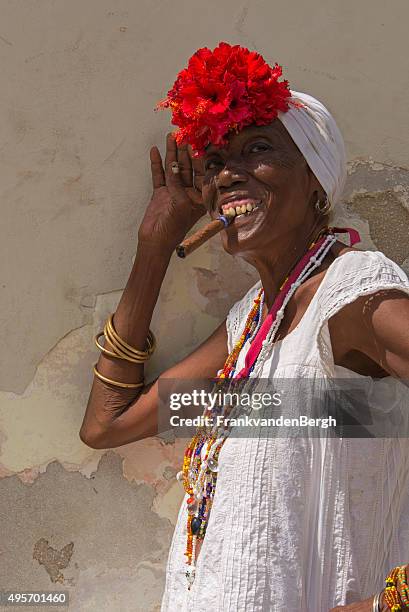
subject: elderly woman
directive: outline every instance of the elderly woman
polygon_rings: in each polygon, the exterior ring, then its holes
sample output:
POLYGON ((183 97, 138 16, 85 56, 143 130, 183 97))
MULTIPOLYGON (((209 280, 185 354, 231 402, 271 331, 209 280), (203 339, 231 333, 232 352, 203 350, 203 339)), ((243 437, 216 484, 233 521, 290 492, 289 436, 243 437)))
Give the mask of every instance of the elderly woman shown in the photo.
MULTIPOLYGON (((269 67, 258 53, 222 42, 213 52, 206 48, 196 51, 161 105, 170 107, 179 132, 167 136, 164 166, 157 146, 150 150, 153 194, 139 229, 137 253, 132 270, 116 312, 106 322, 100 356, 80 436, 92 448, 112 448, 157 434, 158 386, 161 380, 207 378, 231 379, 272 378, 323 380, 340 377, 387 386, 389 404, 407 416, 409 406, 403 406, 403 379, 409 378, 409 282, 403 271, 382 253, 356 250, 357 232, 328 227, 329 213, 341 194, 346 172, 343 140, 332 116, 317 99, 290 90, 279 66, 269 67), (144 384, 144 364, 156 346, 149 325, 172 252, 205 211, 214 220, 224 213, 231 217, 220 235, 225 252, 243 258, 257 269, 260 279, 231 309, 225 321, 195 351, 149 384, 144 384), (349 231, 351 247, 337 240, 336 234, 349 231)), ((323 612, 334 608, 347 611, 400 610, 409 605, 405 563, 409 555, 408 443, 404 438, 350 439, 339 437, 232 437, 210 434, 199 428, 186 450, 181 478, 186 490, 170 550, 162 611, 210 610, 224 612, 298 611, 323 612)), ((386 409, 375 402, 373 411, 386 409)))

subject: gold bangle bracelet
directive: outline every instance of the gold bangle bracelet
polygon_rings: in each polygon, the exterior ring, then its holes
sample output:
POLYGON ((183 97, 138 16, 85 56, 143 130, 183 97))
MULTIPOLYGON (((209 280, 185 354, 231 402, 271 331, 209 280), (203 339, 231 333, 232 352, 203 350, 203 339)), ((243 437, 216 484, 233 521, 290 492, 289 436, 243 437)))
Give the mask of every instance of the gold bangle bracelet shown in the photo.
POLYGON ((107 349, 98 342, 99 338, 104 335, 104 331, 100 331, 94 338, 95 343, 97 347, 102 353, 106 355, 114 358, 125 359, 125 358, 107 349))
POLYGON ((107 325, 105 325, 104 332, 105 337, 108 341, 116 353, 126 359, 132 360, 136 363, 142 363, 148 360, 151 356, 153 351, 147 352, 134 352, 129 350, 122 345, 112 333, 111 328, 107 325))
POLYGON ((98 372, 97 367, 96 369, 97 364, 95 364, 93 369, 94 373, 98 378, 104 382, 112 385, 117 387, 126 388, 136 388, 143 387, 144 385, 144 381, 143 381, 139 383, 124 383, 117 381, 115 381, 104 376, 98 372))
POLYGON ((146 353, 141 355, 137 355, 133 354, 126 350, 120 345, 116 341, 110 334, 106 327, 104 333, 105 337, 109 342, 113 348, 113 350, 116 354, 122 358, 135 363, 143 363, 149 359, 150 355, 146 353))
POLYGON ((107 327, 110 333, 117 341, 119 343, 123 346, 123 348, 128 350, 132 353, 143 354, 152 350, 152 342, 150 336, 152 333, 149 329, 147 341, 148 343, 148 348, 145 350, 140 350, 133 347, 124 341, 119 335, 116 331, 113 322, 114 313, 112 313, 107 321, 107 327))
POLYGON ((137 349, 133 347, 127 343, 119 336, 114 327, 113 321, 114 313, 108 318, 106 325, 107 330, 110 336, 112 336, 125 352, 129 352, 131 356, 144 356, 152 353, 155 347, 156 343, 155 339, 151 330, 149 330, 147 341, 148 343, 148 349, 142 351, 137 349))
POLYGON ((155 348, 156 342, 150 329, 149 331, 147 340, 148 348, 142 351, 132 347, 128 344, 118 335, 113 326, 112 321, 112 316, 107 322, 104 329, 105 334, 109 339, 111 343, 121 349, 122 351, 131 356, 144 358, 151 355, 155 348))
POLYGON ((140 364, 145 362, 149 358, 143 359, 137 358, 133 358, 116 352, 112 352, 103 346, 98 342, 99 338, 105 333, 102 331, 95 336, 94 340, 97 347, 102 353, 110 357, 125 360, 132 363, 136 363, 140 364))
POLYGON ((110 328, 106 325, 104 329, 104 333, 107 340, 109 341, 113 348, 117 353, 127 357, 133 358, 142 361, 146 360, 151 356, 147 353, 139 352, 141 353, 135 353, 123 347, 123 345, 113 336, 110 328))

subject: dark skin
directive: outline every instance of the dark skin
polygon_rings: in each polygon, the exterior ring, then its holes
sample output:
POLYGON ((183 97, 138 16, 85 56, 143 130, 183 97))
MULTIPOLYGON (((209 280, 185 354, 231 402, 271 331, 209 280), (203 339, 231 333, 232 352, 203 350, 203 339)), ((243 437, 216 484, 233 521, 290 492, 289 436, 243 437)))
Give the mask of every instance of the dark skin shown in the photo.
MULTIPOLYGON (((124 340, 139 349, 143 348, 159 291, 172 253, 198 219, 207 212, 212 219, 219 215, 219 199, 228 194, 240 193, 261 201, 260 210, 235 221, 220 233, 223 248, 233 256, 242 257, 257 269, 265 292, 264 319, 287 274, 322 228, 328 225, 327 218, 315 211, 315 201, 325 199, 324 191, 281 122, 276 119, 271 125, 259 127, 251 126, 230 135, 228 146, 222 150, 209 145, 204 158, 192 159, 189 147, 177 147, 172 135, 168 134, 164 166, 157 146, 150 150, 153 193, 138 232, 138 250, 130 277, 116 311, 114 321, 117 331, 124 340), (174 160, 179 162, 182 172, 174 176, 169 167, 174 160)), ((227 358, 227 334, 224 320, 211 336, 194 351, 139 391, 114 388, 95 378, 80 433, 81 439, 92 448, 112 448, 157 434, 157 416, 158 380, 166 378, 188 379, 213 376, 227 358)), ((377 377, 390 376, 409 379, 409 298, 397 291, 383 291, 369 298, 359 298, 330 319, 329 327, 335 363, 361 374, 377 377)), ((320 268, 298 288, 288 304, 276 340, 285 338, 298 324, 332 261, 352 249, 337 241, 325 258, 320 268)), ((104 375, 118 381, 138 381, 143 379, 143 366, 109 358, 101 354, 97 369, 104 375)), ((339 608, 346 612, 371 612, 371 599, 339 608)))

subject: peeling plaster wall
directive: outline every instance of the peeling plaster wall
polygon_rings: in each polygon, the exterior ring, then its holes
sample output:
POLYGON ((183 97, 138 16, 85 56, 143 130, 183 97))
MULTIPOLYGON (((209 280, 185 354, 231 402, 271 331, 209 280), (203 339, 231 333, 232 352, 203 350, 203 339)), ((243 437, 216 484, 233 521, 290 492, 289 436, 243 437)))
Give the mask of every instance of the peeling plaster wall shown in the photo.
MULTIPOLYGON (((69 589, 72 610, 95 612, 159 610, 168 547, 183 491, 175 479, 184 445, 153 438, 105 452, 86 447, 78 437, 98 353, 92 339, 116 306, 128 276, 135 251, 137 228, 150 194, 149 147, 157 143, 163 152, 164 135, 170 126, 167 113, 154 114, 153 107, 164 95, 192 52, 200 46, 214 46, 221 40, 246 45, 262 53, 269 62, 280 61, 293 89, 307 91, 322 99, 335 115, 346 140, 350 175, 336 221, 355 226, 364 238, 360 248, 379 249, 409 271, 409 226, 408 65, 406 41, 409 6, 405 0, 396 0, 393 12, 381 0, 275 3, 264 0, 249 2, 166 2, 89 0, 85 2, 2 0, 0 51, 3 79, 0 106, 0 189, 2 220, 0 299, 1 366, 0 371, 0 589, 69 589)), ((149 379, 180 359, 213 331, 232 305, 256 279, 253 269, 223 253, 217 238, 185 260, 172 260, 152 322, 159 346, 145 373, 149 379)))

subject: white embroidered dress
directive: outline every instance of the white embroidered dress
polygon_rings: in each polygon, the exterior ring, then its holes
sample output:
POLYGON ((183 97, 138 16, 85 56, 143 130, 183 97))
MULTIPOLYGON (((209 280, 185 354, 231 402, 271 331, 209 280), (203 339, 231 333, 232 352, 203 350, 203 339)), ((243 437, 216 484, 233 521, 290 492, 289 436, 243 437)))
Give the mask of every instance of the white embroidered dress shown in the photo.
MULTIPOLYGON (((229 437, 220 451, 217 485, 206 534, 198 559, 195 580, 191 590, 187 591, 185 556, 187 512, 185 498, 180 509, 168 559, 165 589, 161 612, 264 612, 290 610, 294 612, 327 612, 330 608, 366 598, 382 589, 384 577, 392 567, 409 561, 409 444, 407 438, 358 439, 305 437, 301 438, 239 438, 229 437)), ((350 251, 337 258, 330 266, 299 324, 282 340, 272 344, 269 359, 264 362, 262 378, 310 378, 335 377, 363 379, 381 389, 388 405, 375 406, 375 410, 386 411, 397 405, 407 419, 409 412, 407 387, 392 377, 374 380, 334 364, 328 325, 331 316, 358 297, 382 289, 397 288, 409 295, 409 281, 402 269, 380 252, 350 251)), ((229 352, 239 336, 261 284, 257 282, 230 310, 227 321, 229 352)), ((244 345, 239 357, 237 371, 243 366, 248 346, 244 345)))

